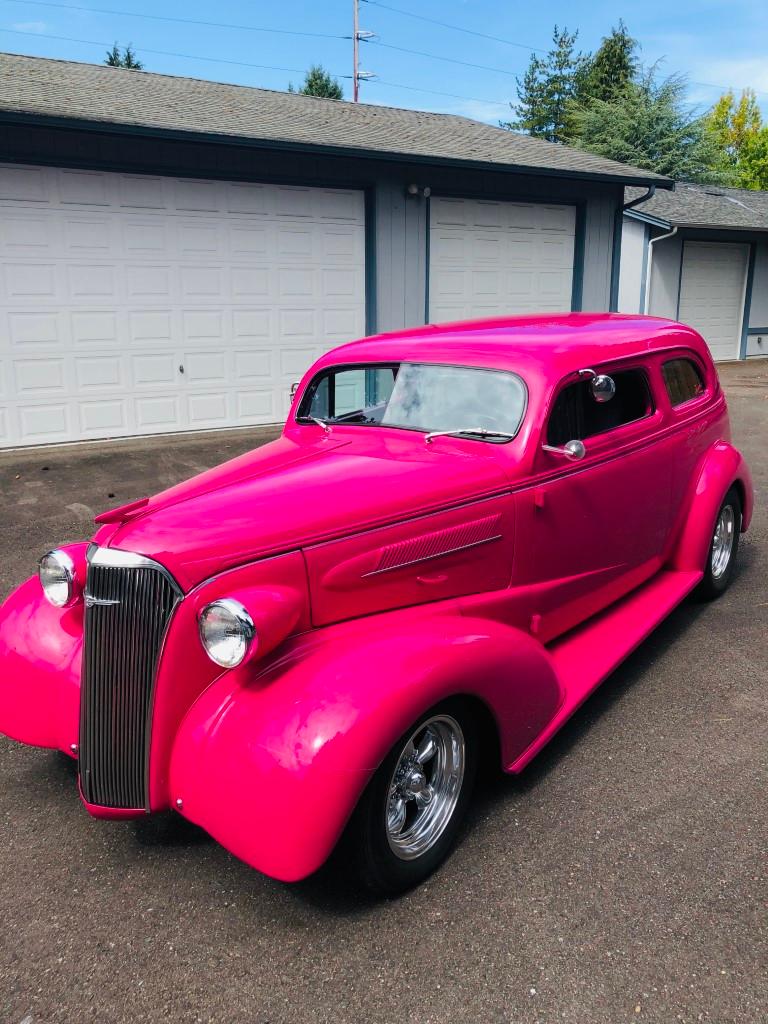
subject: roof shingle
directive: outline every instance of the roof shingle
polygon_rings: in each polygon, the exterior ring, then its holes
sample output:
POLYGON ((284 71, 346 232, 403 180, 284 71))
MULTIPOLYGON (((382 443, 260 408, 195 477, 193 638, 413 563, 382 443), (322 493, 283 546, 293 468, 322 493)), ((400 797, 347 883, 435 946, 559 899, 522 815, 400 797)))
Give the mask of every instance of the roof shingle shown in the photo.
POLYGON ((525 136, 459 116, 340 101, 188 78, 4 53, 0 55, 0 118, 31 119, 53 118, 172 133, 203 134, 237 142, 243 140, 293 148, 318 147, 356 154, 467 164, 482 164, 502 170, 530 170, 542 173, 669 187, 672 183, 665 177, 568 147, 525 136))
MULTIPOLYGON (((677 183, 674 192, 657 193, 653 198, 634 208, 637 213, 651 216, 675 226, 721 229, 739 229, 768 231, 768 191, 754 191, 717 186, 677 183)), ((633 199, 642 194, 641 190, 630 187, 627 191, 627 199, 633 199)))

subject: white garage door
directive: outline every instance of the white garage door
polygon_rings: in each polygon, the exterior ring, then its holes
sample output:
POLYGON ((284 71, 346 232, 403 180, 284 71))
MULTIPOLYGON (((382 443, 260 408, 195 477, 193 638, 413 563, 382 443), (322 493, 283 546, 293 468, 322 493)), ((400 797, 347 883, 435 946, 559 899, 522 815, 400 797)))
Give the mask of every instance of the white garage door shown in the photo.
POLYGON ((362 192, 0 165, 0 447, 5 446, 277 422, 286 414, 291 384, 320 353, 365 332, 364 253, 364 201, 362 192))
POLYGON ((575 208, 571 206, 519 203, 436 197, 430 200, 429 264, 429 320, 436 322, 474 317, 571 310, 575 236, 575 208))
POLYGON ((743 244, 691 242, 685 241, 683 248, 678 319, 695 328, 706 339, 715 360, 738 359, 743 315, 749 246, 743 244))

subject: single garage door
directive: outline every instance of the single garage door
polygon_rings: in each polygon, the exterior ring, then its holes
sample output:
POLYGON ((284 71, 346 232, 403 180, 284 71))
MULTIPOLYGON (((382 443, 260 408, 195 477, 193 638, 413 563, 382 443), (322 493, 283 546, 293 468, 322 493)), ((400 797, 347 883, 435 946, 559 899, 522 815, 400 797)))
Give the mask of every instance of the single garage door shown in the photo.
POLYGON ((706 339, 715 360, 737 359, 739 354, 748 260, 748 246, 743 244, 693 242, 685 241, 683 247, 678 320, 695 328, 706 339))
POLYGON ((322 351, 365 332, 364 199, 360 191, 155 177, 78 170, 0 165, 0 447, 9 446, 277 422, 287 411, 291 384, 322 351))
POLYGON ((435 197, 430 200, 428 320, 437 322, 476 317, 542 312, 571 311, 576 219, 574 206, 567 206, 435 197))

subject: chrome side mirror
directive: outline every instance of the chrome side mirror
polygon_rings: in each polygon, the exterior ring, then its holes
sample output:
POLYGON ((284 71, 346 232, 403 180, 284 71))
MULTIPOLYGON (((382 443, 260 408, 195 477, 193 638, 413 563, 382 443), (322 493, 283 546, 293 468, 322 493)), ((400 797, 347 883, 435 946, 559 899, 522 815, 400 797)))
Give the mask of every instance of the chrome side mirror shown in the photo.
POLYGON ((607 375, 600 374, 594 376, 590 382, 590 389, 592 397, 596 403, 603 404, 609 402, 615 395, 616 391, 616 387, 614 379, 607 375))
POLYGON ((291 402, 295 397, 301 382, 295 382, 291 384, 290 392, 290 396, 291 402))
POLYGON ((542 445, 543 450, 562 455, 567 458, 573 460, 578 461, 584 458, 586 454, 586 449, 584 443, 580 440, 575 439, 568 442, 562 447, 546 445, 542 445))

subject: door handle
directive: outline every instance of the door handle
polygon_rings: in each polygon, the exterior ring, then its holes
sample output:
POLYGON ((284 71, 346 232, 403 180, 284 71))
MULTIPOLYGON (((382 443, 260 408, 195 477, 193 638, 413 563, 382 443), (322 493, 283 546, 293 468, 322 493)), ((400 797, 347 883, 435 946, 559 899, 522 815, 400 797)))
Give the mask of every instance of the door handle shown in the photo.
POLYGON ((438 585, 444 583, 448 580, 448 575, 445 573, 434 573, 432 574, 423 574, 417 576, 417 581, 422 584, 427 585, 438 585))

